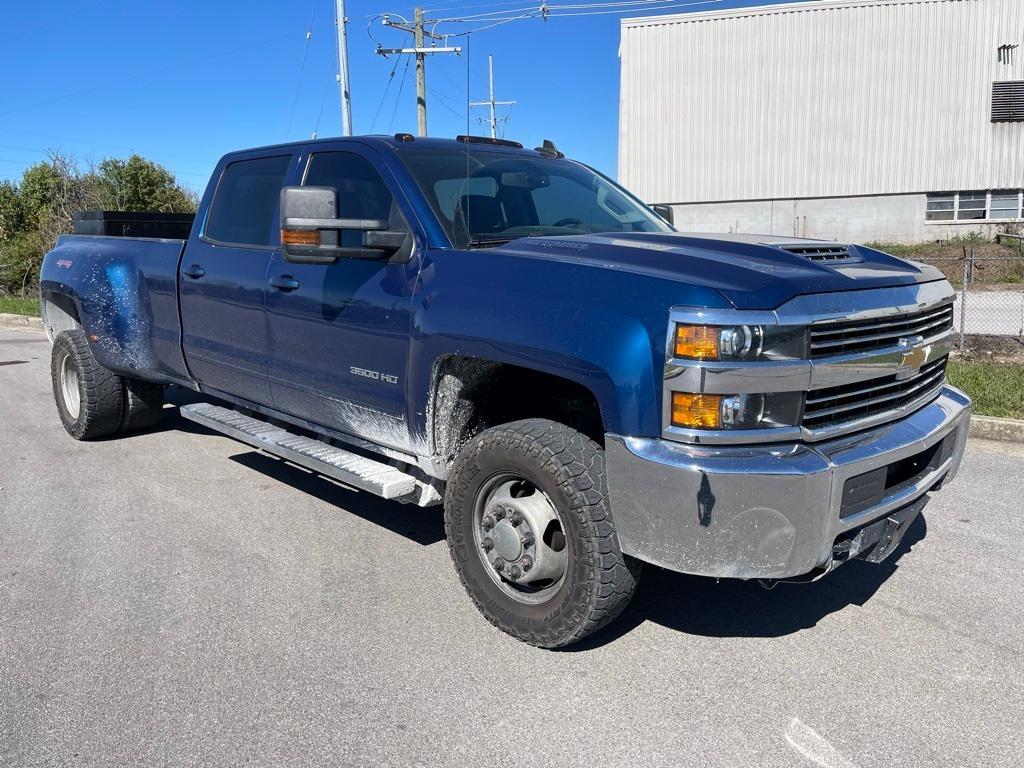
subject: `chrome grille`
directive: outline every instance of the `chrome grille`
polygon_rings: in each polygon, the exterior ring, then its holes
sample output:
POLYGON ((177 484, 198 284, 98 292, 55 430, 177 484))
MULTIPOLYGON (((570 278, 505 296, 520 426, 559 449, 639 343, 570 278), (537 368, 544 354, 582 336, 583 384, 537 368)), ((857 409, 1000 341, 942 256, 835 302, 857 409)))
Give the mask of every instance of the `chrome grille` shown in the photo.
POLYGON ((953 325, 953 304, 946 304, 941 306, 899 316, 891 315, 868 320, 842 321, 812 325, 810 329, 810 357, 814 359, 861 352, 865 352, 897 346, 902 337, 921 336, 927 339, 951 329, 953 325))
POLYGON ((833 387, 810 391, 807 396, 802 425, 809 429, 817 429, 897 410, 929 395, 938 395, 945 378, 947 356, 926 364, 911 378, 900 380, 894 375, 833 387))

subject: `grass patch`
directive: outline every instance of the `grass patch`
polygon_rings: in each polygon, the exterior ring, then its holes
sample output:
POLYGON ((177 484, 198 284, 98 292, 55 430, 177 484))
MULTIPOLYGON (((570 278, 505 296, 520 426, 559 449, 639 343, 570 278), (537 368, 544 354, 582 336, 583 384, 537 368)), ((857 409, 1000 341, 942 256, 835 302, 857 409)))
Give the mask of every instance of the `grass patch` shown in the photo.
POLYGON ((951 361, 948 367, 948 378, 950 383, 966 392, 974 401, 974 412, 982 415, 1009 418, 1024 419, 1024 365, 989 362, 967 362, 951 361))
POLYGON ((0 313, 14 314, 32 316, 40 316, 39 300, 34 298, 4 297, 0 297, 0 313))

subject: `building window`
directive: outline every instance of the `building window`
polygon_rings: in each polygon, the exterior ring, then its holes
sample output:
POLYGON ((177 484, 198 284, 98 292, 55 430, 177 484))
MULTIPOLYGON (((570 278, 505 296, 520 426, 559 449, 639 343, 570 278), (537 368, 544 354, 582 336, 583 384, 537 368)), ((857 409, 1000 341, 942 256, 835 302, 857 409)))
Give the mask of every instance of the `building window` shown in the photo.
POLYGON ((930 222, 1009 220, 1024 218, 1022 207, 1022 198, 1024 194, 1019 190, 998 190, 989 192, 974 191, 954 193, 936 193, 927 195, 926 220, 930 222))
POLYGON ((991 122, 1024 122, 1024 80, 993 82, 992 114, 991 122))
POLYGON ((926 220, 930 221, 951 221, 955 219, 955 212, 956 196, 953 192, 948 194, 934 194, 928 195, 926 220))
POLYGON ((992 192, 989 218, 994 219, 1014 219, 1021 218, 1021 193, 1014 191, 1001 191, 997 192, 992 192))
POLYGON ((977 220, 986 218, 987 200, 987 194, 984 192, 959 193, 959 200, 957 208, 957 220, 977 220))

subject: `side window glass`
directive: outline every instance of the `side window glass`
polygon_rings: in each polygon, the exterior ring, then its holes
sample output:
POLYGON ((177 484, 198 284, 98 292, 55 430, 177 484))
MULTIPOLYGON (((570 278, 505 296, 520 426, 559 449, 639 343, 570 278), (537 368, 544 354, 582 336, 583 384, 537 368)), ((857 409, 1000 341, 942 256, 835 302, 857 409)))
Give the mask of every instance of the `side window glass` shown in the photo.
POLYGON ((303 185, 334 187, 338 194, 338 217, 389 220, 391 219, 393 198, 385 182, 369 161, 357 154, 346 152, 326 152, 312 155, 303 185))
POLYGON ((242 245, 265 246, 271 244, 272 234, 277 229, 276 213, 281 192, 292 155, 282 155, 234 162, 228 165, 222 174, 210 208, 205 230, 205 237, 221 242, 242 245))

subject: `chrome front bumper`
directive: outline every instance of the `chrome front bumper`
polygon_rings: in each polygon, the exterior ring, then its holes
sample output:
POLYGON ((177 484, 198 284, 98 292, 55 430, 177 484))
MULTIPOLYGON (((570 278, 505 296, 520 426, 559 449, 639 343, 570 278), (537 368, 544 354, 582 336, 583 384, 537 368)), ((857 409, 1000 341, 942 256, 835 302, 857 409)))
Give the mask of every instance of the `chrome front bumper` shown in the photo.
POLYGON ((606 458, 612 511, 622 551, 641 560, 679 572, 715 577, 780 579, 800 577, 833 567, 833 550, 837 539, 849 539, 857 530, 909 506, 922 507, 928 491, 956 476, 969 430, 970 399, 956 388, 945 386, 937 399, 901 420, 862 433, 815 444, 795 443, 747 447, 687 445, 668 440, 607 435, 606 458), (866 509, 842 516, 846 481, 925 453, 949 436, 951 441, 935 463, 881 493, 881 499, 866 509))

